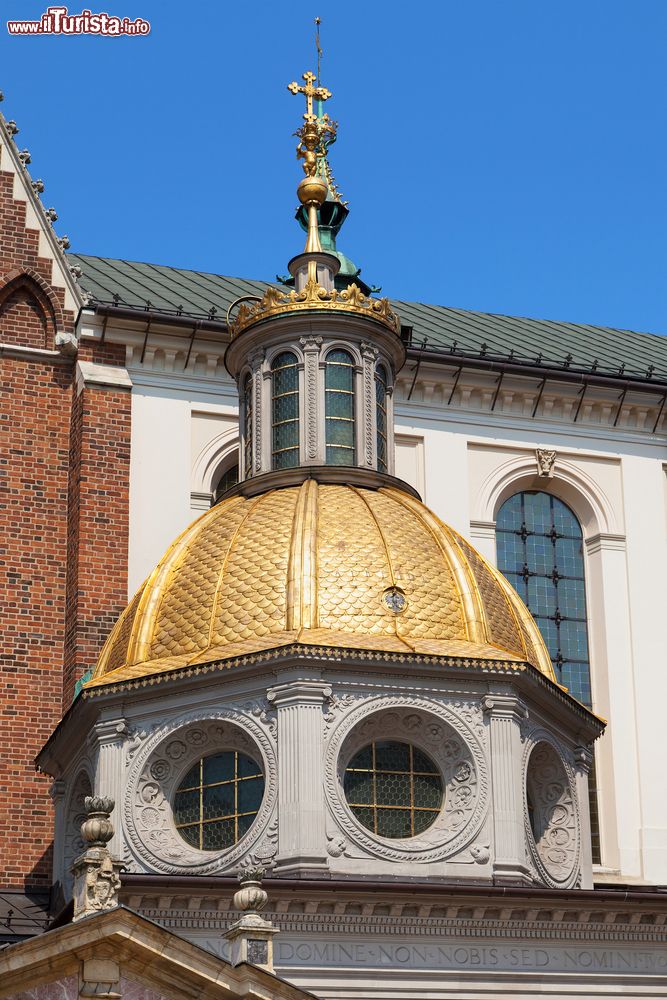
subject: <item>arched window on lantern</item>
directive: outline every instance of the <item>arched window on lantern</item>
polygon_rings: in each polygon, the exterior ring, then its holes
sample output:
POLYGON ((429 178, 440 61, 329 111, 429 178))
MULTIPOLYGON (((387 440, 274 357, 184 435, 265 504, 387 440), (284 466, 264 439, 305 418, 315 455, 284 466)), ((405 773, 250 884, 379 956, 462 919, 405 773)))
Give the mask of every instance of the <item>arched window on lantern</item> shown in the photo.
MULTIPOLYGON (((592 707, 591 680, 582 528, 573 511, 557 497, 540 491, 523 491, 507 499, 498 512, 496 520, 497 567, 515 588, 535 619, 547 646, 558 681, 567 687, 572 695, 588 707, 592 707)), ((599 864, 601 859, 598 812, 594 767, 589 782, 593 861, 599 864)))
POLYGON ((386 368, 381 364, 377 364, 375 371, 376 419, 376 432, 377 466, 378 471, 384 473, 388 471, 387 411, 387 395, 388 381, 386 368))
POLYGON ((276 470, 295 467, 299 464, 299 398, 298 359, 293 352, 282 352, 274 358, 271 366, 272 378, 272 468, 276 470))
POLYGON ((233 461, 224 467, 220 475, 214 490, 214 503, 217 503, 220 498, 230 489, 238 484, 239 480, 239 466, 238 461, 233 461))
POLYGON ((340 349, 334 349, 327 354, 325 364, 325 427, 326 465, 350 466, 355 464, 355 368, 353 356, 347 351, 340 349))

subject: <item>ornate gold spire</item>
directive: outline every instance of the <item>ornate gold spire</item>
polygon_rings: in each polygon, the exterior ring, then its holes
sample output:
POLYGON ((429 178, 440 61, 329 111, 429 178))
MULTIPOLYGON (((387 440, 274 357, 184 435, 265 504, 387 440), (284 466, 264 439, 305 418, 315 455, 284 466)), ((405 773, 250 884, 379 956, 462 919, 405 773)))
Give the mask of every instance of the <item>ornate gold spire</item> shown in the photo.
POLYGON ((308 210, 308 232, 305 253, 321 252, 317 211, 326 199, 328 189, 326 181, 318 172, 318 163, 325 155, 325 142, 332 142, 336 135, 337 123, 331 120, 327 114, 317 116, 313 110, 313 99, 317 100, 320 104, 333 96, 328 89, 319 85, 315 86, 316 76, 312 71, 308 71, 301 76, 305 83, 302 87, 295 80, 287 86, 294 95, 303 94, 306 99, 306 111, 303 116, 304 124, 294 133, 299 140, 296 151, 297 158, 303 160, 303 170, 306 175, 299 185, 297 191, 299 199, 308 210))

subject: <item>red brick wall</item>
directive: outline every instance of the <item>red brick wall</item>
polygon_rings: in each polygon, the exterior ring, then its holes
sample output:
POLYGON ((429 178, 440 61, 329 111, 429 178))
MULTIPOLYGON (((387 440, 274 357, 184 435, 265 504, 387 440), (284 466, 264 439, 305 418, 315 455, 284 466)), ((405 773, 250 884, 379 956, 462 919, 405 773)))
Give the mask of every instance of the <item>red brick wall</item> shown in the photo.
MULTIPOLYGON (((76 680, 94 665, 104 642, 120 613, 127 604, 127 561, 129 522, 130 390, 90 385, 73 398, 70 446, 70 484, 67 633, 64 682, 64 710, 71 702, 76 680)), ((124 364, 124 348, 118 344, 92 348, 82 344, 79 357, 107 364, 124 364)))
MULTIPOLYGON (((71 701, 75 679, 94 663, 107 633, 126 600, 130 430, 130 392, 91 385, 78 393, 75 379, 76 359, 4 355, 0 360, 3 391, 0 396, 0 616, 2 635, 0 646, 0 888, 45 887, 51 882, 52 809, 48 791, 51 779, 35 772, 33 760, 71 701)), ((38 231, 25 229, 26 204, 13 200, 13 174, 0 170, 0 342, 20 347, 53 349, 55 332, 72 332, 74 316, 64 310, 64 291, 52 288, 52 261, 38 257, 38 231)), ((123 350, 113 345, 100 348, 81 347, 79 357, 106 364, 124 364, 123 350)))
POLYGON ((36 363, 2 358, 4 389, 0 412, 1 438, 8 445, 0 451, 0 618, 2 625, 0 658, 0 886, 49 885, 52 824, 48 778, 34 772, 33 758, 61 716, 64 644, 69 442, 72 366, 36 363))

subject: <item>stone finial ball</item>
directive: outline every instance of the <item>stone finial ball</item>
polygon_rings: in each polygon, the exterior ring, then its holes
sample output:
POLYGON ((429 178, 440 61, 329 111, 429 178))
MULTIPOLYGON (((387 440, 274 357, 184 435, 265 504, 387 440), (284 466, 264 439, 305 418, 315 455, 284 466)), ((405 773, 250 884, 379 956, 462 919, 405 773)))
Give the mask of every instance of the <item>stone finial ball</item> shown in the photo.
POLYGON ((320 205, 325 201, 328 189, 325 181, 316 175, 311 177, 304 177, 297 188, 297 192, 300 202, 305 205, 312 203, 320 205))

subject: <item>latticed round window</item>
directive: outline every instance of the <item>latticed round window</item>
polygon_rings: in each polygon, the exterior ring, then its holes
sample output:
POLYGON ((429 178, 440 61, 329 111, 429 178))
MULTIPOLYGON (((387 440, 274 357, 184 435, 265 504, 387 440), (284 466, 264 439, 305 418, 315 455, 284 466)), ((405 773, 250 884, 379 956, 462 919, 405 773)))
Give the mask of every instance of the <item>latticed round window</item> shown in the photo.
POLYGON ((176 791, 173 806, 174 820, 179 833, 189 845, 204 850, 219 851, 233 846, 247 831, 256 817, 264 795, 264 776, 261 768, 252 758, 236 751, 227 751, 201 758, 187 773, 176 791))
POLYGON ((438 768, 424 752, 410 744, 392 741, 375 741, 356 753, 349 762, 344 775, 344 790, 348 805, 355 817, 368 829, 381 836, 389 838, 409 838, 422 832, 434 822, 441 810, 443 801, 443 782, 438 768))

